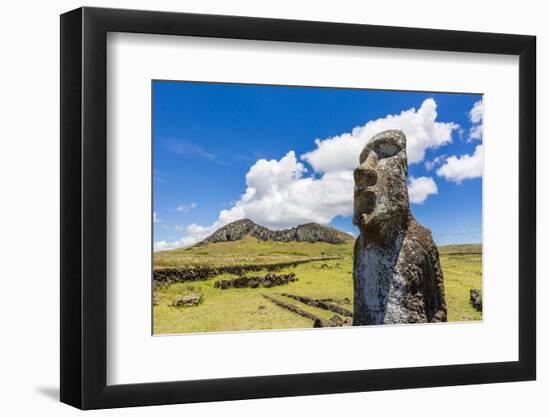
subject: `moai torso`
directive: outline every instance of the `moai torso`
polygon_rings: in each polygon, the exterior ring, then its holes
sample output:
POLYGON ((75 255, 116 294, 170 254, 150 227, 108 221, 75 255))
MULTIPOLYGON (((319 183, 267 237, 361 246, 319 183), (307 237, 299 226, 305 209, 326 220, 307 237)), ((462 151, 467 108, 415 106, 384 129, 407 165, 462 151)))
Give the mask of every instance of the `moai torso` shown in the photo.
POLYGON ((354 325, 409 323, 446 321, 443 275, 440 267, 438 251, 429 230, 418 224, 411 214, 408 201, 406 139, 402 131, 390 130, 381 133, 372 138, 361 153, 359 167, 355 170, 354 213, 353 223, 360 228, 360 234, 356 241, 354 251, 354 325))

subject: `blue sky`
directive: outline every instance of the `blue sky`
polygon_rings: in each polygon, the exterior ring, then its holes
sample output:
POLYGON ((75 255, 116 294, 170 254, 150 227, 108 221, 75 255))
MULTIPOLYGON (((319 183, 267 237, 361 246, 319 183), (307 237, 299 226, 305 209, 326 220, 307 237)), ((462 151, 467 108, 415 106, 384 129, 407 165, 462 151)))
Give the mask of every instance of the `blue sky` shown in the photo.
POLYGON ((398 128, 406 132, 409 163, 409 190, 412 211, 419 222, 430 228, 437 244, 481 242, 482 208, 482 95, 325 88, 153 81, 153 145, 154 233, 155 249, 160 250, 192 244, 229 222, 245 216, 270 228, 283 228, 310 221, 328 224, 355 234, 357 230, 351 223, 353 181, 351 175, 361 149, 374 133, 390 128, 398 128))

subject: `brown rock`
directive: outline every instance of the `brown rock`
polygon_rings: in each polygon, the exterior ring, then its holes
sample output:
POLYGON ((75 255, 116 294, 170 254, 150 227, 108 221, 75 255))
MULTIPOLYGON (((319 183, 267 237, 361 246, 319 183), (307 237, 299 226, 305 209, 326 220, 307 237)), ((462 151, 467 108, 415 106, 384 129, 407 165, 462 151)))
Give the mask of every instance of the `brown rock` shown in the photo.
POLYGON ((199 304, 201 300, 201 294, 199 293, 193 293, 191 294, 187 294, 173 299, 172 305, 177 307, 184 306, 194 306, 199 304))
POLYGON ((473 289, 470 289, 470 303, 477 311, 481 312, 482 310, 482 298, 481 291, 478 289, 471 288, 473 289))

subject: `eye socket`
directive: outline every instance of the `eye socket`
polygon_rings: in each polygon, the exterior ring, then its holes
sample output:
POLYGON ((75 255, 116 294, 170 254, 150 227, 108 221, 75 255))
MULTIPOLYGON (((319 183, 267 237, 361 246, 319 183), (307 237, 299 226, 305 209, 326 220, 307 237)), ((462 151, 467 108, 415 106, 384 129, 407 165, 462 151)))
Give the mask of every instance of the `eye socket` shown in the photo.
POLYGON ((399 148, 396 144, 392 143, 385 142, 381 142, 376 146, 376 150, 375 150, 379 157, 380 158, 385 158, 393 156, 398 153, 399 149, 399 148))

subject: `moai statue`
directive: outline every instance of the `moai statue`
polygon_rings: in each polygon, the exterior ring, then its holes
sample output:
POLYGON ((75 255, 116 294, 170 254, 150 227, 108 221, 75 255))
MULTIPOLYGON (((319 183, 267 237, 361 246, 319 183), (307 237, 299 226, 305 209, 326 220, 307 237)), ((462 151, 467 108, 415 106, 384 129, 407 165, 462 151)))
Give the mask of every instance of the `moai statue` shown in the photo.
POLYGON ((406 137, 400 130, 388 130, 375 135, 366 145, 360 155, 360 165, 354 171, 355 186, 353 223, 361 230, 355 244, 353 273, 354 283, 354 325, 366 325, 410 323, 443 322, 447 320, 443 275, 440 265, 438 250, 433 241, 430 230, 417 223, 410 211, 407 184, 407 172, 406 137))

